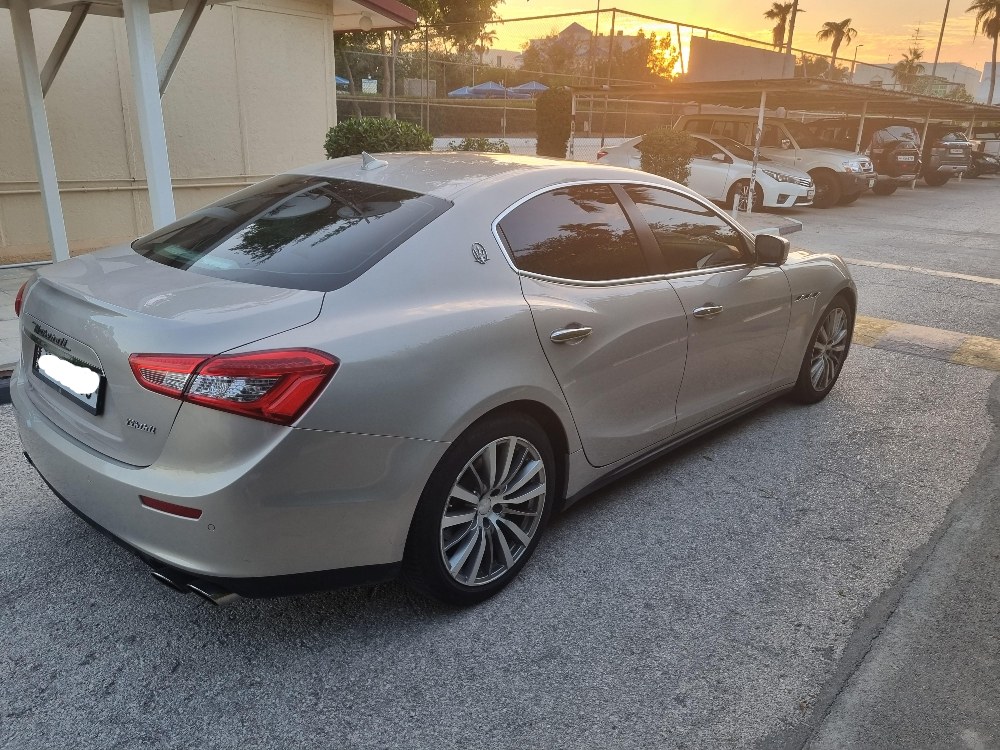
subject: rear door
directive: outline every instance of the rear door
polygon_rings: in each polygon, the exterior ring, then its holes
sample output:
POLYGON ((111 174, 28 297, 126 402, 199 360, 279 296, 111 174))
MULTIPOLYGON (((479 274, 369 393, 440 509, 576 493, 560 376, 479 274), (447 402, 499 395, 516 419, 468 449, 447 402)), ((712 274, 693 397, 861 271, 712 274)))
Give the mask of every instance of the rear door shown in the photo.
POLYGON ((582 184, 557 188, 535 196, 511 210, 498 224, 511 258, 521 274, 522 290, 532 312, 539 340, 575 419, 588 460, 595 465, 606 465, 669 437, 674 432, 676 399, 684 371, 687 318, 679 299, 668 281, 649 277, 662 270, 662 259, 647 236, 642 244, 619 201, 620 187, 603 184, 582 184))
POLYGON ((669 190, 645 186, 626 186, 626 192, 649 225, 672 272, 678 275, 670 281, 686 311, 688 322, 686 367, 677 401, 677 430, 685 429, 747 402, 770 389, 773 372, 787 334, 790 312, 790 288, 781 268, 755 266, 746 239, 719 212, 690 198, 669 190))
POLYGON ((725 200, 728 185, 731 159, 719 148, 711 142, 696 137, 695 141, 696 147, 690 165, 690 177, 688 181, 688 186, 706 198, 713 200, 725 200))

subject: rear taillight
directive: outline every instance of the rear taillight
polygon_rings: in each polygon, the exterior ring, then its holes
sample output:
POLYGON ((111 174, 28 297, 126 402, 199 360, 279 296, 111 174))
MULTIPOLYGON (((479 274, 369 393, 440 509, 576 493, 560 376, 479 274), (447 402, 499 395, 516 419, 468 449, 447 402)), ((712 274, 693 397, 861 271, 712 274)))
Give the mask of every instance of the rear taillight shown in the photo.
POLYGON ((168 355, 134 354, 129 359, 130 366, 138 382, 144 387, 155 392, 174 397, 181 397, 193 374, 200 364, 209 358, 205 355, 168 355))
POLYGON ((609 153, 606 149, 602 149, 597 152, 597 157, 596 157, 598 160, 604 158, 609 153))
POLYGON ((130 364, 138 382, 147 389, 196 404, 283 425, 291 424, 305 411, 338 367, 338 360, 320 352, 308 349, 290 349, 215 356, 135 354, 130 357, 130 364))
POLYGON ((17 293, 14 302, 14 308, 15 316, 19 318, 22 309, 24 292, 27 286, 28 282, 25 282, 20 288, 17 293))

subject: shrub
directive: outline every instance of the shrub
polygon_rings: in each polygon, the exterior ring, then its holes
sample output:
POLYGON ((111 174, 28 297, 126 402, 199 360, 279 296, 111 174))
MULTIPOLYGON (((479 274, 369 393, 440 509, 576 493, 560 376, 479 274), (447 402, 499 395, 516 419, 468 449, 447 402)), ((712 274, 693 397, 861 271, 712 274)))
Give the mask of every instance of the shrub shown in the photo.
POLYGON ((696 144, 695 140, 689 133, 668 128, 659 128, 644 135, 641 142, 637 147, 641 154, 641 166, 642 170, 685 184, 690 176, 690 162, 695 150, 696 144))
POLYGON ((509 145, 503 139, 491 140, 487 138, 465 138, 460 142, 451 141, 448 146, 449 150, 458 151, 490 153, 510 153, 509 145))
POLYGON ((329 159, 359 154, 363 151, 370 153, 410 151, 430 151, 433 144, 433 137, 420 126, 405 121, 371 117, 373 118, 348 119, 329 129, 324 146, 329 159))
POLYGON ((569 88, 551 88, 541 93, 536 99, 536 122, 537 138, 536 155, 565 158, 570 133, 572 102, 572 98, 569 88))

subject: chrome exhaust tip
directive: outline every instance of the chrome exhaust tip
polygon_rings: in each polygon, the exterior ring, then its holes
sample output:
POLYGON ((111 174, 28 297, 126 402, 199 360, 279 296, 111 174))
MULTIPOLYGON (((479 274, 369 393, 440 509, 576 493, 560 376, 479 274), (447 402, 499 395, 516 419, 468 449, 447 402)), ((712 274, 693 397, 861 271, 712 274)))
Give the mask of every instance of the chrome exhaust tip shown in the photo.
POLYGON ((237 601, 241 598, 239 595, 210 582, 198 579, 191 580, 186 584, 187 588, 200 596, 206 600, 218 606, 225 606, 233 603, 237 601))
POLYGON ((161 583, 180 593, 188 593, 188 584, 195 578, 179 570, 168 567, 161 567, 152 571, 152 576, 161 583))

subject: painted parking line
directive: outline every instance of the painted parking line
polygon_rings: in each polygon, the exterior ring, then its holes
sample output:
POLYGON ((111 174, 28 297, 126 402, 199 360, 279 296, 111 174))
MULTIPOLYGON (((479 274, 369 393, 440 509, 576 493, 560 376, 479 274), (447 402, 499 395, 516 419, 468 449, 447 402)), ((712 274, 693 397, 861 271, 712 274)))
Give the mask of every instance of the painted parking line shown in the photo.
POLYGON ((853 343, 873 348, 910 354, 1000 372, 1000 340, 894 321, 863 316, 858 316, 855 323, 853 343))
POLYGON ((963 280, 1000 286, 1000 279, 931 269, 849 258, 844 257, 843 261, 849 265, 863 266, 889 270, 904 271, 926 275, 963 280))

